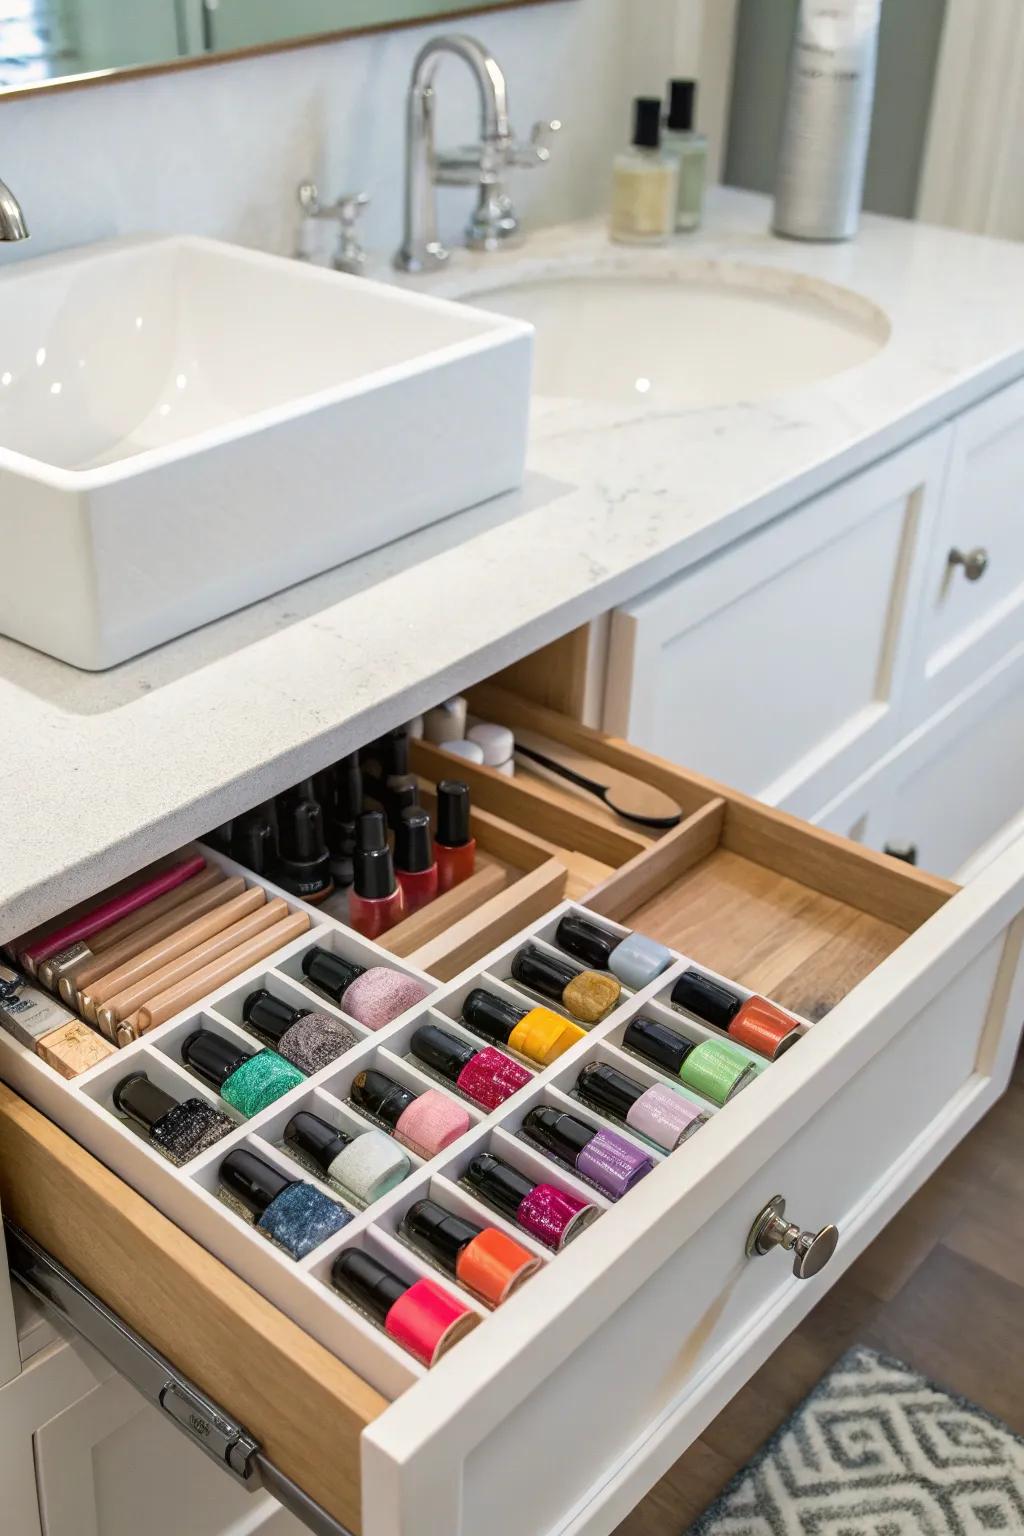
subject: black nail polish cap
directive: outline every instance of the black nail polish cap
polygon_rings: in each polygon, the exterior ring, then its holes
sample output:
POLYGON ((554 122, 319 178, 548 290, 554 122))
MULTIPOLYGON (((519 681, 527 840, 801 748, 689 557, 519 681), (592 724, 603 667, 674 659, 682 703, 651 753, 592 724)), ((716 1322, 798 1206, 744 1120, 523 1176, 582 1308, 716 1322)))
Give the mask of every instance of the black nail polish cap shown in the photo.
POLYGON ((669 109, 666 124, 671 130, 684 132, 693 130, 695 110, 696 82, 691 79, 672 79, 670 83, 669 109))
POLYGON ((690 968, 679 977, 672 988, 671 997, 672 1004, 693 1014, 708 1024, 726 1031, 743 1004, 744 998, 727 985, 710 977, 694 968, 690 968))
POLYGON ((576 1092, 585 1102, 625 1120, 630 1109, 647 1090, 646 1086, 605 1063, 595 1062, 583 1067, 576 1080, 576 1092))
POLYGON ((462 1008, 462 1020, 486 1037, 498 1043, 507 1043, 512 1032, 529 1011, 528 1007, 518 1007, 505 999, 481 988, 474 988, 465 998, 462 1008))
POLYGON ((264 808, 257 808, 234 820, 232 824, 230 848, 231 857, 256 874, 266 874, 273 860, 275 837, 273 825, 264 808))
POLYGON ((463 846, 471 841, 470 818, 470 798, 468 785, 461 781, 443 780, 437 784, 437 842, 445 847, 463 846))
POLYGON ((529 1111, 522 1123, 522 1133, 530 1140, 569 1164, 574 1165, 577 1157, 593 1139, 597 1133, 588 1123, 546 1104, 529 1111))
POLYGON ((475 1156, 468 1165, 465 1176, 467 1183, 503 1213, 515 1217, 523 1201, 536 1186, 534 1181, 506 1163, 489 1153, 482 1153, 475 1156))
POLYGON ((282 813, 286 813, 289 807, 304 800, 316 799, 313 777, 307 777, 277 795, 276 802, 279 825, 282 818, 282 813))
POLYGON ((299 1150, 315 1162, 326 1173, 335 1158, 353 1139, 318 1116, 306 1111, 299 1111, 289 1121, 284 1129, 283 1138, 288 1145, 299 1150))
POLYGON ((407 727, 403 725, 385 734, 373 746, 380 764, 382 775, 386 778, 396 775, 407 775, 409 771, 409 744, 407 727))
POLYGON ((304 976, 337 1003, 341 1003, 346 990, 367 968, 345 960, 333 952, 321 946, 314 946, 303 955, 301 966, 304 976))
POLYGON ((421 1199, 411 1206, 402 1219, 400 1231, 413 1247, 426 1253, 451 1275, 455 1276, 458 1258, 463 1249, 481 1233, 482 1228, 448 1211, 430 1199, 421 1199))
POLYGON ((623 1044, 647 1060, 674 1073, 678 1073, 684 1060, 694 1047, 694 1043, 674 1030, 650 1018, 639 1016, 627 1025, 623 1037, 623 1044))
POLYGON ((181 1044, 180 1051, 182 1061, 218 1090, 231 1074, 255 1053, 240 1048, 236 1043, 205 1029, 199 1029, 187 1037, 181 1044))
POLYGON ((412 1055, 451 1082, 455 1082, 463 1069, 478 1053, 476 1049, 459 1038, 436 1026, 428 1024, 420 1027, 412 1035, 408 1046, 412 1055))
POLYGON ((581 960, 588 966, 602 970, 608 969, 612 953, 621 941, 596 924, 574 913, 567 913, 558 924, 555 935, 555 943, 568 953, 581 960))
POLYGON ((657 148, 660 143, 662 104, 658 98, 639 97, 634 100, 634 129, 632 142, 636 147, 657 148))
POLYGON ((113 1102, 116 1108, 149 1132, 163 1116, 179 1105, 177 1101, 151 1081, 143 1071, 127 1076, 118 1082, 112 1093, 113 1102))
POLYGON ((417 1095, 379 1071, 371 1069, 356 1074, 350 1089, 350 1097, 353 1103, 393 1129, 406 1108, 416 1099, 417 1095))
POLYGON ((566 988, 580 972, 576 968, 549 955, 535 946, 528 944, 516 953, 511 964, 511 973, 514 979, 550 998, 560 1001, 566 988))
POLYGON ((397 833, 404 812, 418 808, 419 804, 419 782, 413 775, 393 775, 385 781, 383 797, 387 805, 387 821, 392 830, 397 833))
POLYGON ((383 1325, 394 1303, 409 1289, 412 1282, 403 1279, 363 1251, 356 1249, 345 1249, 336 1259, 332 1268, 332 1282, 340 1292, 368 1312, 383 1325))
POLYGON ((417 873, 429 870, 434 863, 433 842, 428 814, 421 807, 413 806, 403 810, 396 829, 395 850, 395 865, 398 870, 410 873, 417 873))
POLYGON ((321 807, 313 798, 279 804, 278 849, 273 869, 278 883, 294 895, 327 889, 331 882, 330 857, 324 833, 321 807))
POLYGON ((354 890, 364 899, 373 900, 387 898, 397 889, 391 852, 387 843, 385 819, 382 812, 372 811, 360 815, 357 824, 357 842, 353 857, 354 890))
POLYGON ((245 1149, 238 1149, 229 1153, 219 1165, 218 1178, 223 1187, 239 1199, 254 1216, 260 1217, 276 1197, 294 1181, 286 1178, 267 1162, 245 1149))
POLYGON ((263 1033, 278 1041, 289 1027, 312 1010, 306 1009, 296 1009, 272 994, 265 987, 254 991, 247 996, 243 1005, 242 1016, 244 1022, 252 1024, 263 1033))

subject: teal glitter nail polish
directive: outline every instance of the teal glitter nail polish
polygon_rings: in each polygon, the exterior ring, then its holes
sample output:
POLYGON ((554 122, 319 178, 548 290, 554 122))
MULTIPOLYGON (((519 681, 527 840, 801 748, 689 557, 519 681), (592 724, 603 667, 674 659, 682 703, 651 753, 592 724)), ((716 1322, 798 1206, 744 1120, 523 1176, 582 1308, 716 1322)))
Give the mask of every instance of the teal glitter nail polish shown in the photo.
POLYGON ((207 1030, 200 1029, 186 1038, 181 1047, 182 1060, 205 1081, 217 1089, 225 1100, 248 1119, 305 1080, 304 1073, 269 1048, 252 1054, 241 1048, 232 1041, 207 1030))

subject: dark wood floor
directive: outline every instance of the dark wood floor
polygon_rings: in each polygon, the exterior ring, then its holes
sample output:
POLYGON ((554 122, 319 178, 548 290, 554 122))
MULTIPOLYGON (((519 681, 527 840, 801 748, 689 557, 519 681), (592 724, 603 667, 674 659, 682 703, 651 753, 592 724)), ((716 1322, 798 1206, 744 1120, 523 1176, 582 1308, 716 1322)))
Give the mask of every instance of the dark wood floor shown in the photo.
POLYGON ((953 1391, 975 1401, 1024 1435, 1024 1371, 1022 1364, 1024 1317, 1024 1054, 1009 1091, 696 1442, 617 1530, 614 1536, 679 1536, 803 1399, 832 1364, 850 1345, 861 1342, 898 1357, 953 1391))

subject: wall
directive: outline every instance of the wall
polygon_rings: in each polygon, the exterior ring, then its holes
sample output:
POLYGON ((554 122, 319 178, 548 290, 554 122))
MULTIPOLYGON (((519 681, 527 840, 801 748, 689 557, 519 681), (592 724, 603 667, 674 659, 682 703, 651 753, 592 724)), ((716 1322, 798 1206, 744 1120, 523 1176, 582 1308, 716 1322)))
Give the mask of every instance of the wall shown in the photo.
MULTIPOLYGON (((366 235, 373 249, 397 246, 404 146, 404 102, 413 56, 437 24, 182 73, 0 103, 0 173, 22 202, 34 238, 29 242, 0 249, 0 265, 75 244, 136 232, 197 232, 290 254, 296 238, 295 193, 298 182, 313 174, 327 196, 362 187, 373 195, 366 235)), ((464 27, 489 45, 508 75, 513 124, 525 137, 534 118, 560 117, 565 123, 550 167, 516 174, 515 191, 528 223, 554 222, 595 212, 604 204, 611 156, 624 138, 634 61, 627 48, 631 4, 624 0, 559 0, 552 4, 468 18, 464 27)), ((477 109, 473 85, 456 61, 444 62, 439 84, 443 140, 462 143, 476 135, 477 109)), ((465 222, 471 194, 457 190, 442 193, 442 233, 454 236, 465 222)), ((670 0, 671 13, 699 6, 699 0, 670 0)), ((656 42, 657 29, 644 29, 649 41, 656 42)))

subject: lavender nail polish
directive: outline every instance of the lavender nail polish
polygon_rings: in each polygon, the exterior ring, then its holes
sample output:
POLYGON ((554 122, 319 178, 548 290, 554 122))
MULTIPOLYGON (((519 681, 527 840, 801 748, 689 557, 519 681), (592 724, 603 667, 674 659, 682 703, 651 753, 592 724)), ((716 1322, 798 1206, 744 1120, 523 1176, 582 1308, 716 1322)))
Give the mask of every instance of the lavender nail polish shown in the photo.
POLYGON ((614 1132, 604 1129, 595 1131, 588 1123, 548 1105, 542 1105, 528 1112, 522 1124, 523 1136, 554 1158, 566 1163, 612 1198, 617 1200, 654 1168, 653 1159, 614 1132))

